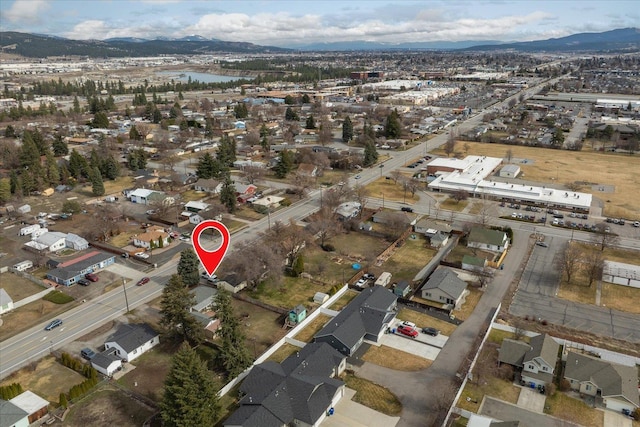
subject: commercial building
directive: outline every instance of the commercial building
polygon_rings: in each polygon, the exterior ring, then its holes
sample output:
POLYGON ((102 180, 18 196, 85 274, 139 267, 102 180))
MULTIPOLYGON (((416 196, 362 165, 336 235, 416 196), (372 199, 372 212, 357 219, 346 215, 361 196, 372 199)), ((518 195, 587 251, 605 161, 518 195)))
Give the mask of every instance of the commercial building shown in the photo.
POLYGON ((47 272, 47 279, 54 281, 56 283, 66 286, 70 286, 74 284, 86 274, 98 271, 115 262, 115 256, 97 251, 92 251, 70 260, 63 263, 58 263, 55 268, 47 272))

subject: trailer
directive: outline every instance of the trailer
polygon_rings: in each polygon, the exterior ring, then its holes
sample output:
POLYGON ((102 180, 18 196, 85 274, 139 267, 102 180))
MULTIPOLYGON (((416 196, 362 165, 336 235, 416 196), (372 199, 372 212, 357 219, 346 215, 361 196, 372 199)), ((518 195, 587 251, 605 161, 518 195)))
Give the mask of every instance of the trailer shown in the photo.
POLYGON ((41 228, 39 224, 33 224, 35 225, 31 225, 21 228, 19 234, 21 236, 23 236, 30 235, 41 228))
POLYGON ((392 274, 388 272, 384 272, 382 273, 381 273, 377 280, 376 280, 374 285, 377 285, 385 287, 390 283, 392 276, 392 274))
POLYGON ((18 271, 24 271, 29 269, 33 267, 33 262, 29 260, 24 260, 26 261, 23 261, 14 265, 13 268, 18 271))

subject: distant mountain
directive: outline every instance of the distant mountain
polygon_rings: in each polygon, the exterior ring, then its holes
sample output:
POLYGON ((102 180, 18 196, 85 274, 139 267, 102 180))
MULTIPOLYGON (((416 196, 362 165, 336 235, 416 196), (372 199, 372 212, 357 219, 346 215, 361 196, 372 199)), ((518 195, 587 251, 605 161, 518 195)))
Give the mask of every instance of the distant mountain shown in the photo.
POLYGON ((3 50, 28 57, 69 56, 105 57, 152 56, 167 54, 203 54, 227 52, 234 53, 249 53, 286 52, 290 50, 277 47, 256 45, 251 43, 214 40, 207 40, 200 36, 190 36, 180 40, 149 40, 134 38, 117 38, 106 40, 73 40, 47 36, 13 32, 0 32, 0 46, 3 50))
POLYGON ((378 50, 452 50, 463 49, 478 45, 495 44, 501 43, 500 41, 486 40, 481 41, 467 41, 449 42, 445 41, 431 42, 393 43, 387 43, 363 41, 352 41, 308 44, 304 45, 288 45, 288 48, 306 51, 356 51, 369 50, 373 51, 378 50))
POLYGON ((537 51, 573 52, 588 51, 635 51, 640 50, 640 29, 636 28, 624 28, 598 33, 580 33, 560 38, 554 38, 543 40, 526 42, 508 43, 498 45, 490 44, 486 44, 469 47, 465 50, 483 51, 492 50, 503 50, 508 49, 526 52, 537 51))

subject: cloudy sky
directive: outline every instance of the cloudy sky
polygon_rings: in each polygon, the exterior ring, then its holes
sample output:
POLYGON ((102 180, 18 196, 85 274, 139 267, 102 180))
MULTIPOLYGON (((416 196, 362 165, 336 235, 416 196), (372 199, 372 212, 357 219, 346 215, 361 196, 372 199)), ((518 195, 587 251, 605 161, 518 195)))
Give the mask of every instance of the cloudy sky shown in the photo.
POLYGON ((565 36, 577 32, 597 32, 626 27, 640 27, 640 8, 637 0, 584 0, 578 1, 544 0, 432 0, 428 1, 344 0, 266 0, 260 1, 238 0, 137 0, 1 0, 0 5, 0 30, 5 31, 18 31, 53 35, 76 39, 103 39, 115 37, 155 38, 159 36, 177 38, 196 34, 204 37, 286 47, 321 42, 356 41, 372 41, 388 43, 480 40, 523 41, 565 36))

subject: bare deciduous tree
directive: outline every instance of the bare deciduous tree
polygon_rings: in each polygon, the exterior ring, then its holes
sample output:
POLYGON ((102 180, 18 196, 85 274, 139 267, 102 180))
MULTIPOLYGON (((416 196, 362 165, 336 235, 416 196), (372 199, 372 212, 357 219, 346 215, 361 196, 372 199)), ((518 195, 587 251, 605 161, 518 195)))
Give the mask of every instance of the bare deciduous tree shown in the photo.
POLYGON ((233 272, 237 273, 240 277, 244 278, 251 287, 255 287, 262 281, 269 277, 277 279, 281 276, 284 263, 281 254, 276 252, 268 245, 262 244, 255 242, 240 244, 237 250, 232 253, 225 261, 223 270, 228 273, 233 272))
POLYGON ((445 143, 443 148, 448 157, 453 153, 455 152, 456 140, 456 135, 453 129, 450 129, 448 137, 446 143, 445 143))
POLYGON ((593 233, 592 238, 593 243, 599 247, 601 251, 604 251, 606 248, 614 246, 619 242, 619 237, 615 234, 605 231, 609 228, 605 223, 601 223, 596 225, 597 231, 593 233))
POLYGON ((603 269, 604 265, 604 260, 602 251, 588 251, 584 257, 584 267, 589 281, 588 286, 592 285, 594 281, 599 280, 602 276, 603 269))
POLYGON ((562 272, 566 275, 566 282, 570 283, 572 276, 576 273, 580 266, 582 253, 579 247, 571 242, 567 242, 563 250, 559 253, 559 257, 557 259, 558 266, 562 272))
POLYGON ((265 172, 265 169, 260 167, 254 166, 245 166, 242 171, 243 177, 247 180, 249 184, 253 184, 264 176, 265 172))

